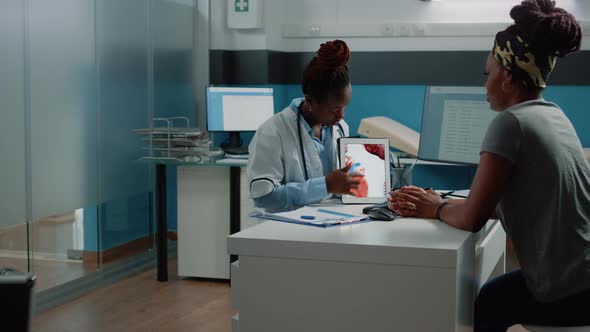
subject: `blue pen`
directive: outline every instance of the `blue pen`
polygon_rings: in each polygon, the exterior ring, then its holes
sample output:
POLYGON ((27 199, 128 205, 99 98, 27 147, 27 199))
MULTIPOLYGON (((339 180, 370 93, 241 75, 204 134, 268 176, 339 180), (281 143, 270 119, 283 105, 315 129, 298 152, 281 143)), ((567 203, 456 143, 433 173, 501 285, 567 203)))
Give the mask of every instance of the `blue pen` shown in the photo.
POLYGON ((303 215, 299 218, 307 220, 313 220, 317 218, 314 216, 307 215, 303 215))
POLYGON ((324 209, 319 209, 316 211, 323 213, 335 215, 346 218, 352 218, 357 217, 359 216, 345 213, 324 209))

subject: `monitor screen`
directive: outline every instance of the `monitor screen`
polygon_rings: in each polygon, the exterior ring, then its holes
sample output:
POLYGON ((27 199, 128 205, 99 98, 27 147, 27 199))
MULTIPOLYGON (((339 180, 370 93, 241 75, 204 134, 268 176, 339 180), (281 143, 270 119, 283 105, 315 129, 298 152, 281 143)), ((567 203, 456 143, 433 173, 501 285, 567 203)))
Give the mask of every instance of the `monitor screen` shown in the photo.
POLYGON ((207 87, 207 104, 208 126, 208 131, 256 131, 259 125, 274 115, 273 88, 221 87, 207 87))
POLYGON ((418 158, 422 160, 437 161, 466 164, 478 164, 481 145, 489 124, 495 117, 497 113, 491 110, 487 101, 485 88, 475 87, 427 87, 426 92, 421 131, 418 158))

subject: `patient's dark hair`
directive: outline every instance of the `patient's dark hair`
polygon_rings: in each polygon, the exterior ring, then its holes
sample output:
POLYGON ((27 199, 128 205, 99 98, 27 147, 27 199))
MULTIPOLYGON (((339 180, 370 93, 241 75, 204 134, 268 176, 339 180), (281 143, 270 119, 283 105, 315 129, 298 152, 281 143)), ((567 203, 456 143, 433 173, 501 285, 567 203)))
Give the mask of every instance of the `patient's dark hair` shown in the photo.
POLYGON ((303 72, 302 89, 305 96, 321 101, 330 95, 338 95, 344 88, 350 84, 348 69, 347 65, 350 58, 350 51, 346 43, 341 40, 334 40, 322 44, 314 57, 309 63, 303 72))
POLYGON ((540 56, 555 55, 563 57, 580 49, 582 35, 581 28, 572 14, 561 8, 556 7, 555 1, 547 0, 525 0, 511 9, 510 16, 516 21, 507 30, 524 37, 530 45, 532 53, 536 56, 540 56))

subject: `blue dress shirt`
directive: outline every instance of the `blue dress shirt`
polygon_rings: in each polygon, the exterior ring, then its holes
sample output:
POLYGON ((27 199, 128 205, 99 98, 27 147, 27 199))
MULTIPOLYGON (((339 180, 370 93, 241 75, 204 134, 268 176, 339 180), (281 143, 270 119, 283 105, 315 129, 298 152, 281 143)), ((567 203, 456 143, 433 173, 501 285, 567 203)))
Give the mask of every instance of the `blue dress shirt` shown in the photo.
MULTIPOLYGON (((256 206, 264 206, 268 209, 273 210, 277 210, 293 208, 306 205, 317 202, 327 197, 328 195, 325 177, 333 171, 334 159, 334 144, 332 131, 332 127, 323 126, 321 130, 321 140, 314 135, 313 130, 304 118, 302 122, 307 132, 311 137, 322 164, 323 172, 323 177, 312 178, 304 182, 292 182, 275 187, 273 191, 264 196, 254 199, 256 206)), ((297 114, 304 98, 296 98, 291 103, 289 107, 293 112, 297 114)))

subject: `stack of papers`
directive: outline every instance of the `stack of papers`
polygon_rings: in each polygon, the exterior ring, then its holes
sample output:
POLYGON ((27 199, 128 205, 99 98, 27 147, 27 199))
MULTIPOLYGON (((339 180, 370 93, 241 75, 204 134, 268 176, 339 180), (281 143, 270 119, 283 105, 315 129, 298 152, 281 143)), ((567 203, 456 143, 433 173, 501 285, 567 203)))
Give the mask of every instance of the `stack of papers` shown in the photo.
POLYGON ((245 159, 245 160, 249 159, 249 154, 241 154, 237 155, 235 154, 225 153, 225 156, 229 158, 238 159, 245 159))
MULTIPOLYGON (((149 150, 150 157, 180 158, 188 156, 206 157, 218 155, 222 154, 221 149, 212 147, 212 142, 207 132, 197 128, 189 128, 187 119, 187 127, 159 127, 138 129, 134 130, 135 133, 142 136, 142 140, 146 143, 144 149, 149 150)), ((153 119, 156 120, 168 120, 166 119, 153 119)), ((177 118, 169 118, 171 121, 177 118)))
POLYGON ((248 164, 248 160, 246 159, 240 159, 228 158, 224 158, 216 161, 217 164, 230 165, 241 166, 245 166, 248 164))
POLYGON ((328 206, 319 207, 305 206, 303 207, 292 211, 276 213, 256 212, 251 215, 254 217, 286 222, 307 225, 321 227, 325 227, 370 221, 367 215, 353 213, 343 212, 328 206))

